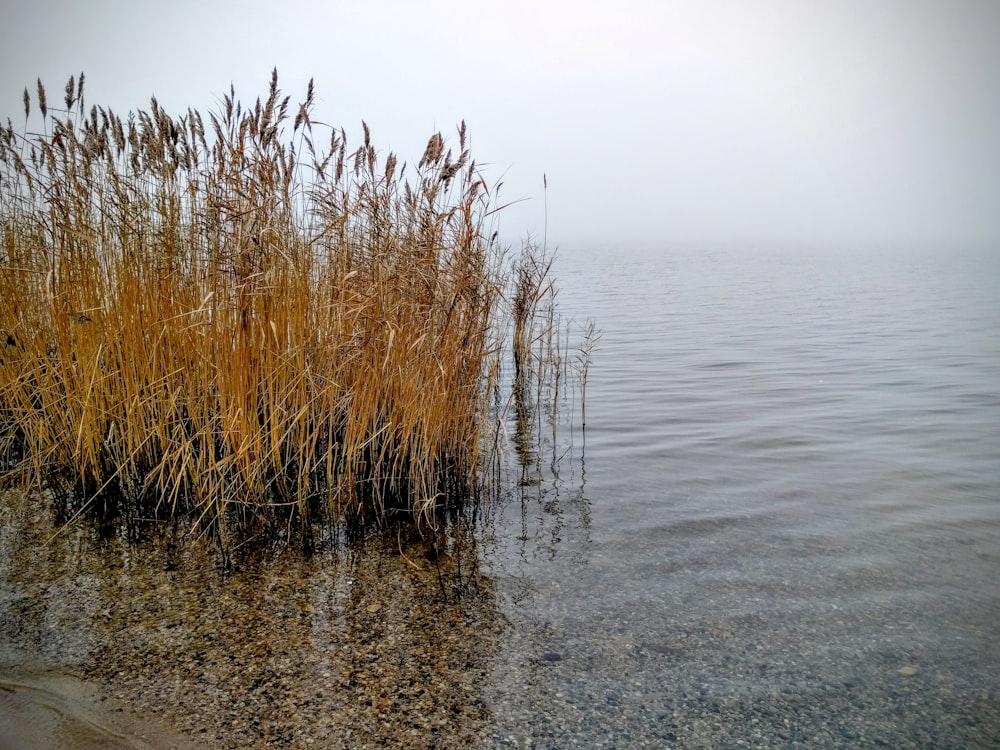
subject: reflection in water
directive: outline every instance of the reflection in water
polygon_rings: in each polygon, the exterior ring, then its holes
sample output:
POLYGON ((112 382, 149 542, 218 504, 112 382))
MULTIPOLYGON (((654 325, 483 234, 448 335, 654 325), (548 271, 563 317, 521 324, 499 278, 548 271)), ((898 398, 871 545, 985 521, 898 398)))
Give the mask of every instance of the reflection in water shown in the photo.
MULTIPOLYGON (((522 553, 542 554, 551 561, 559 548, 570 513, 572 525, 583 532, 585 542, 590 526, 589 502, 585 498, 585 466, 584 461, 585 431, 581 428, 581 452, 576 456, 575 399, 585 386, 586 371, 577 369, 577 378, 569 378, 569 354, 561 342, 568 342, 572 326, 562 327, 550 305, 544 334, 539 338, 530 367, 522 367, 511 388, 513 395, 512 424, 514 457, 521 475, 508 500, 519 503, 521 524, 519 537, 522 553), (581 474, 576 477, 577 465, 581 474)), ((598 337, 591 323, 584 338, 584 346, 573 357, 574 363, 585 362, 585 368, 589 368, 593 347, 598 337)), ((574 545, 573 551, 585 554, 585 546, 574 545)))
MULTIPOLYGON (((572 555, 585 554, 591 525, 582 460, 577 474, 572 417, 574 390, 567 365, 568 351, 550 319, 549 335, 521 368, 506 415, 511 457, 498 458, 496 470, 509 494, 477 508, 451 513, 436 531, 408 529, 352 543, 336 530, 318 529, 311 556, 290 548, 241 550, 241 558, 223 566, 212 540, 194 537, 176 524, 154 526, 132 517, 119 524, 60 516, 62 506, 46 495, 8 493, 0 499, 0 689, 13 697, 0 707, 0 720, 16 720, 27 729, 14 744, 30 747, 84 746, 100 734, 106 747, 180 747, 155 727, 163 719, 199 746, 228 747, 460 747, 495 744, 497 721, 484 696, 490 682, 503 678, 494 659, 510 627, 499 606, 495 580, 481 573, 481 546, 496 542, 496 523, 507 507, 521 507, 521 554, 551 561, 566 538, 574 540, 572 555), (16 681, 26 668, 82 682, 125 706, 136 730, 129 734, 101 716, 93 695, 63 690, 57 699, 16 681), (520 479, 504 475, 515 466, 520 479)), ((515 574, 528 598, 532 585, 528 576, 515 574)))
POLYGON ((514 412, 514 432, 513 443, 518 464, 521 471, 520 485, 525 485, 537 483, 538 465, 541 458, 537 447, 535 430, 536 422, 536 415, 529 391, 531 384, 525 379, 518 379, 513 386, 514 412))
MULTIPOLYGON (((0 543, 0 674, 10 681, 13 668, 30 663, 70 671, 99 684, 140 716, 162 716, 195 740, 213 747, 293 747, 315 741, 326 747, 400 746, 415 747, 480 745, 491 718, 478 694, 504 623, 496 609, 493 583, 475 570, 475 546, 461 524, 456 524, 435 544, 419 539, 374 540, 305 558, 299 551, 260 553, 242 560, 230 576, 217 571, 209 541, 175 540, 159 531, 135 546, 118 537, 102 541, 94 527, 80 522, 45 546, 52 529, 49 504, 37 497, 5 498, 0 543)), ((88 731, 86 702, 69 699, 62 712, 75 716, 80 738, 88 731)))

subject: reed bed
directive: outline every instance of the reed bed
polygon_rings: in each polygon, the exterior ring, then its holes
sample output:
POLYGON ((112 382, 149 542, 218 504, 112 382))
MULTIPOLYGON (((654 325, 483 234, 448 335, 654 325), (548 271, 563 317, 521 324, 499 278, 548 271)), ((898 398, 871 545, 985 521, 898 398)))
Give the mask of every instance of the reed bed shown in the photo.
POLYGON ((156 103, 123 119, 104 107, 84 107, 84 75, 68 80, 60 109, 49 104, 42 82, 24 94, 24 127, 0 129, 0 455, 3 477, 53 486, 85 508, 146 517, 192 516, 227 545, 232 533, 323 521, 378 526, 397 516, 433 526, 438 510, 477 496, 490 472, 482 471, 501 434, 495 412, 507 352, 516 351, 519 374, 529 353, 536 296, 547 290, 548 267, 529 243, 520 254, 501 248, 496 237, 497 196, 471 157, 464 122, 453 148, 436 132, 419 161, 408 165, 376 150, 365 124, 361 144, 349 148, 346 133, 313 121, 313 84, 299 106, 281 93, 275 72, 266 97, 244 107, 231 89, 216 113, 169 115, 156 103))

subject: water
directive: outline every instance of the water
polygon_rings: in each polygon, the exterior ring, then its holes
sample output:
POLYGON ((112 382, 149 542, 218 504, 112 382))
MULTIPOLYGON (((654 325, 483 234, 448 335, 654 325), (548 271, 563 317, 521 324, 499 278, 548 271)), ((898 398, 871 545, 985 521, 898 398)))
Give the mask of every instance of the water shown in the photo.
POLYGON ((510 615, 525 637, 500 657, 492 695, 505 741, 542 747, 586 746, 767 747, 1000 747, 1000 384, 1000 255, 955 252, 623 251, 609 248, 561 256, 564 309, 597 318, 604 333, 589 380, 584 472, 547 481, 548 494, 508 509, 494 557, 510 615))
MULTIPOLYGON (((1000 275, 1000 252, 904 250, 892 252, 594 248, 563 251, 556 265, 564 314, 595 318, 603 332, 587 385, 587 434, 565 422, 537 426, 540 481, 520 486, 509 503, 489 513, 478 551, 482 576, 473 594, 442 604, 434 566, 404 542, 303 560, 290 552, 247 565, 229 577, 215 573, 207 551, 161 541, 136 547, 81 525, 47 543, 46 514, 36 506, 4 509, 0 539, 0 690, 14 682, 10 666, 64 670, 84 677, 140 712, 161 718, 205 746, 366 747, 799 747, 1000 748, 1000 275), (548 458, 568 451, 554 471, 548 458)), ((63 724, 76 699, 59 701, 63 724)), ((94 717, 93 708, 78 700, 80 717, 94 717)), ((566 404, 578 411, 579 391, 566 404)))

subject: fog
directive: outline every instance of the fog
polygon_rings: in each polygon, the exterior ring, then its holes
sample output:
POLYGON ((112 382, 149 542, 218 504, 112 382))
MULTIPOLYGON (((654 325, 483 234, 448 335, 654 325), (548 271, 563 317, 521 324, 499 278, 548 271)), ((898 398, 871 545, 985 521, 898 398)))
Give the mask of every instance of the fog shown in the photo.
POLYGON ((0 34, 0 112, 17 126, 23 122, 22 91, 40 76, 56 102, 69 75, 85 71, 87 104, 107 104, 120 111, 147 106, 152 93, 171 114, 216 108, 231 82, 245 101, 265 94, 272 67, 277 67, 282 88, 297 103, 314 77, 318 93, 315 119, 346 128, 349 140, 358 144, 364 119, 378 148, 417 161, 430 134, 439 129, 448 137, 463 118, 469 124, 474 154, 491 183, 501 183, 501 202, 517 201, 503 213, 502 230, 513 241, 527 233, 562 247, 585 243, 697 243, 819 245, 1000 243, 1000 4, 994 1, 878 0, 639 2, 351 2, 39 2, 7 8, 0 34))

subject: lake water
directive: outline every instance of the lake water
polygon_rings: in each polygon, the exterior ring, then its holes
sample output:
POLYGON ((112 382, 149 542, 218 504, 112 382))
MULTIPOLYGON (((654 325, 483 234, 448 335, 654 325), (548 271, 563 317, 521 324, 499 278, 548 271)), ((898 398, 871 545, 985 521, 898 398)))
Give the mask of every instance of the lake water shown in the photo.
MULTIPOLYGON (((0 666, 37 663, 82 675, 139 711, 156 714, 208 746, 396 747, 673 748, 1000 748, 1000 252, 622 249, 561 250, 556 265, 563 315, 595 319, 603 333, 587 383, 587 433, 567 422, 537 425, 538 474, 487 515, 478 549, 482 579, 475 595, 446 605, 433 601, 438 581, 424 559, 376 549, 303 560, 284 554, 223 578, 193 552, 134 546, 77 527, 44 546, 39 510, 6 511, 0 543, 0 666)), ((566 398, 570 411, 579 410, 579 392, 566 398)))
MULTIPOLYGON (((959 747, 1000 747, 1000 253, 950 251, 838 252, 601 249, 563 252, 557 264, 565 313, 594 317, 604 331, 588 384, 585 454, 575 476, 548 480, 546 493, 508 508, 494 557, 506 608, 519 631, 493 675, 498 734, 541 747, 959 747), (528 642, 535 660, 522 658, 528 642)), ((574 452, 585 448, 577 431, 574 452)))

